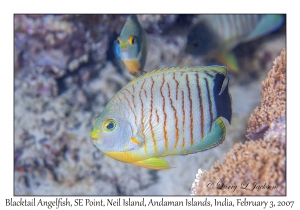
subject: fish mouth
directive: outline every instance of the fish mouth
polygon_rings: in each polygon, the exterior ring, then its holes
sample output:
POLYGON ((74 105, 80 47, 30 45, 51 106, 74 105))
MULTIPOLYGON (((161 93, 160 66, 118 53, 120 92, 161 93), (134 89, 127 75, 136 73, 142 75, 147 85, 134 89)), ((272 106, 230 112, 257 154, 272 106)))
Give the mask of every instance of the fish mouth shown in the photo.
POLYGON ((94 144, 96 144, 98 141, 98 139, 94 138, 90 138, 91 142, 94 144))
POLYGON ((121 49, 120 56, 121 54, 121 59, 124 60, 129 60, 134 59, 134 58, 131 53, 129 53, 128 49, 121 49))
POLYGON ((97 132, 96 131, 92 131, 90 135, 90 139, 93 144, 97 144, 95 143, 99 142, 99 136, 97 132))

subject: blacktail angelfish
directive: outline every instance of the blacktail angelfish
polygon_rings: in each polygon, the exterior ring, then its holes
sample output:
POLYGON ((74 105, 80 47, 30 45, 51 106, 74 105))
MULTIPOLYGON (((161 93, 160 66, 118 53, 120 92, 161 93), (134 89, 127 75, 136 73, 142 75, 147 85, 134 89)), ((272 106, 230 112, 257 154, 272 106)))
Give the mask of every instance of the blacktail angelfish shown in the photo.
POLYGON ((204 151, 212 148, 222 143, 225 137, 226 129, 221 117, 225 118, 229 123, 231 122, 232 108, 231 96, 228 89, 229 77, 229 73, 226 67, 222 66, 212 66, 196 67, 186 67, 168 68, 159 70, 155 70, 136 78, 130 82, 114 95, 99 116, 94 119, 94 128, 90 135, 91 140, 94 145, 105 154, 117 160, 156 170, 170 168, 168 162, 160 157, 172 155, 185 155, 204 151))
POLYGON ((137 15, 130 15, 127 21, 123 27, 119 37, 117 39, 114 44, 114 51, 117 58, 121 66, 126 68, 132 75, 140 75, 144 72, 143 69, 146 61, 147 53, 147 39, 145 30, 141 26, 138 20, 137 15))
POLYGON ((227 66, 231 71, 238 71, 238 64, 236 58, 230 51, 239 44, 253 40, 274 31, 280 27, 284 20, 283 15, 277 14, 273 15, 268 15, 202 15, 198 23, 193 27, 189 33, 186 50, 189 53, 202 56, 213 57, 220 61, 223 65, 227 66))

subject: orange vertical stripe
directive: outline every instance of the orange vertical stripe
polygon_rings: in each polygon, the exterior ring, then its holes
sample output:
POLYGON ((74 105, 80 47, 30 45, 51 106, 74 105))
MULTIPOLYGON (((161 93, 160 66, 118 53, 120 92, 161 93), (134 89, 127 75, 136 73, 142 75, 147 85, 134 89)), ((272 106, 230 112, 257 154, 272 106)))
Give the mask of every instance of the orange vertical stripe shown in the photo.
POLYGON ((141 95, 141 91, 142 93, 143 86, 146 81, 145 79, 142 85, 142 87, 139 92, 139 96, 141 104, 141 120, 142 128, 141 130, 144 142, 144 150, 147 155, 148 151, 147 153, 146 141, 144 131, 145 127, 144 122, 144 106, 143 101, 141 95))
POLYGON ((176 110, 173 104, 173 101, 170 94, 170 87, 169 83, 167 83, 168 89, 168 98, 169 96, 171 106, 174 112, 175 122, 176 138, 174 146, 174 148, 175 150, 178 144, 179 133, 178 124, 178 119, 176 110))
POLYGON ((156 141, 153 129, 152 121, 152 117, 153 103, 153 91, 154 81, 152 77, 151 78, 151 83, 152 81, 150 92, 151 97, 150 106, 150 128, 152 136, 154 151, 157 152, 157 148, 156 141))
POLYGON ((183 117, 183 121, 182 126, 183 130, 182 134, 183 132, 182 146, 180 147, 184 148, 185 144, 185 108, 184 103, 185 105, 184 100, 184 91, 181 91, 182 95, 182 105, 183 117))
POLYGON ((203 104, 201 94, 201 88, 199 82, 199 77, 197 73, 196 75, 197 88, 198 92, 198 97, 200 101, 199 100, 200 105, 200 109, 201 121, 201 126, 200 124, 201 130, 201 139, 203 139, 204 131, 204 117, 203 104))
POLYGON ((136 106, 134 98, 135 100, 134 96, 135 98, 135 89, 133 83, 132 85, 132 92, 133 90, 132 94, 133 92, 132 96, 132 100, 135 110, 136 108, 136 106))
POLYGON ((176 100, 178 100, 178 93, 179 83, 177 79, 175 78, 175 74, 173 71, 173 79, 176 83, 176 100))
POLYGON ((210 130, 211 128, 213 119, 212 104, 210 93, 209 87, 208 86, 208 82, 207 78, 205 78, 205 82, 208 96, 209 106, 210 120, 210 130))
POLYGON ((204 73, 208 76, 212 78, 214 78, 214 75, 212 75, 205 70, 204 69, 204 73))
POLYGON ((166 127, 167 115, 165 111, 165 98, 163 94, 162 90, 165 80, 164 75, 162 75, 162 84, 160 88, 160 92, 163 99, 163 107, 162 105, 164 117, 163 120, 164 118, 164 127, 163 125, 164 134, 165 150, 168 151, 168 140, 166 127))
POLYGON ((192 110, 193 106, 192 108, 193 104, 192 106, 192 99, 190 91, 190 86, 188 76, 188 74, 186 74, 187 87, 188 91, 188 97, 190 105, 190 128, 191 126, 190 136, 191 140, 190 138, 190 144, 192 145, 194 144, 194 140, 193 142, 194 138, 193 127, 194 127, 193 122, 193 112, 192 114, 193 108, 192 110))
POLYGON ((160 119, 159 120, 158 109, 156 109, 156 110, 157 123, 159 123, 160 119))

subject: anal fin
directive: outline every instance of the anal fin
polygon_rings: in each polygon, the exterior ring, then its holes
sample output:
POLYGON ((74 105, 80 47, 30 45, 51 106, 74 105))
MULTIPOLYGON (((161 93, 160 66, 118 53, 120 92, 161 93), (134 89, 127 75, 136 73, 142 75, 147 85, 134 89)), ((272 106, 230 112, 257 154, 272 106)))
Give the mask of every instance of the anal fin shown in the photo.
POLYGON ((152 169, 158 170, 167 169, 171 168, 166 160, 159 158, 151 158, 144 160, 135 162, 132 164, 136 164, 135 165, 147 168, 152 169))

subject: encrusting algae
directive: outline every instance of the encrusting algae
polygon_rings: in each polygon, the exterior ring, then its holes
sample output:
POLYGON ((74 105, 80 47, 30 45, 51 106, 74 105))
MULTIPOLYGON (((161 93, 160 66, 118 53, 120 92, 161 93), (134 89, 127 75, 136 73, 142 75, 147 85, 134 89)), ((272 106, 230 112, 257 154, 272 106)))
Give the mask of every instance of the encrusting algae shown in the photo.
POLYGON ((247 131, 249 132, 247 136, 250 140, 244 144, 240 143, 235 144, 232 150, 226 155, 223 163, 216 162, 207 172, 201 173, 201 176, 197 176, 192 186, 192 195, 286 195, 286 134, 285 123, 286 85, 286 66, 285 49, 283 49, 280 56, 275 59, 273 67, 269 73, 267 78, 262 82, 262 97, 261 106, 256 108, 250 118, 247 131))

